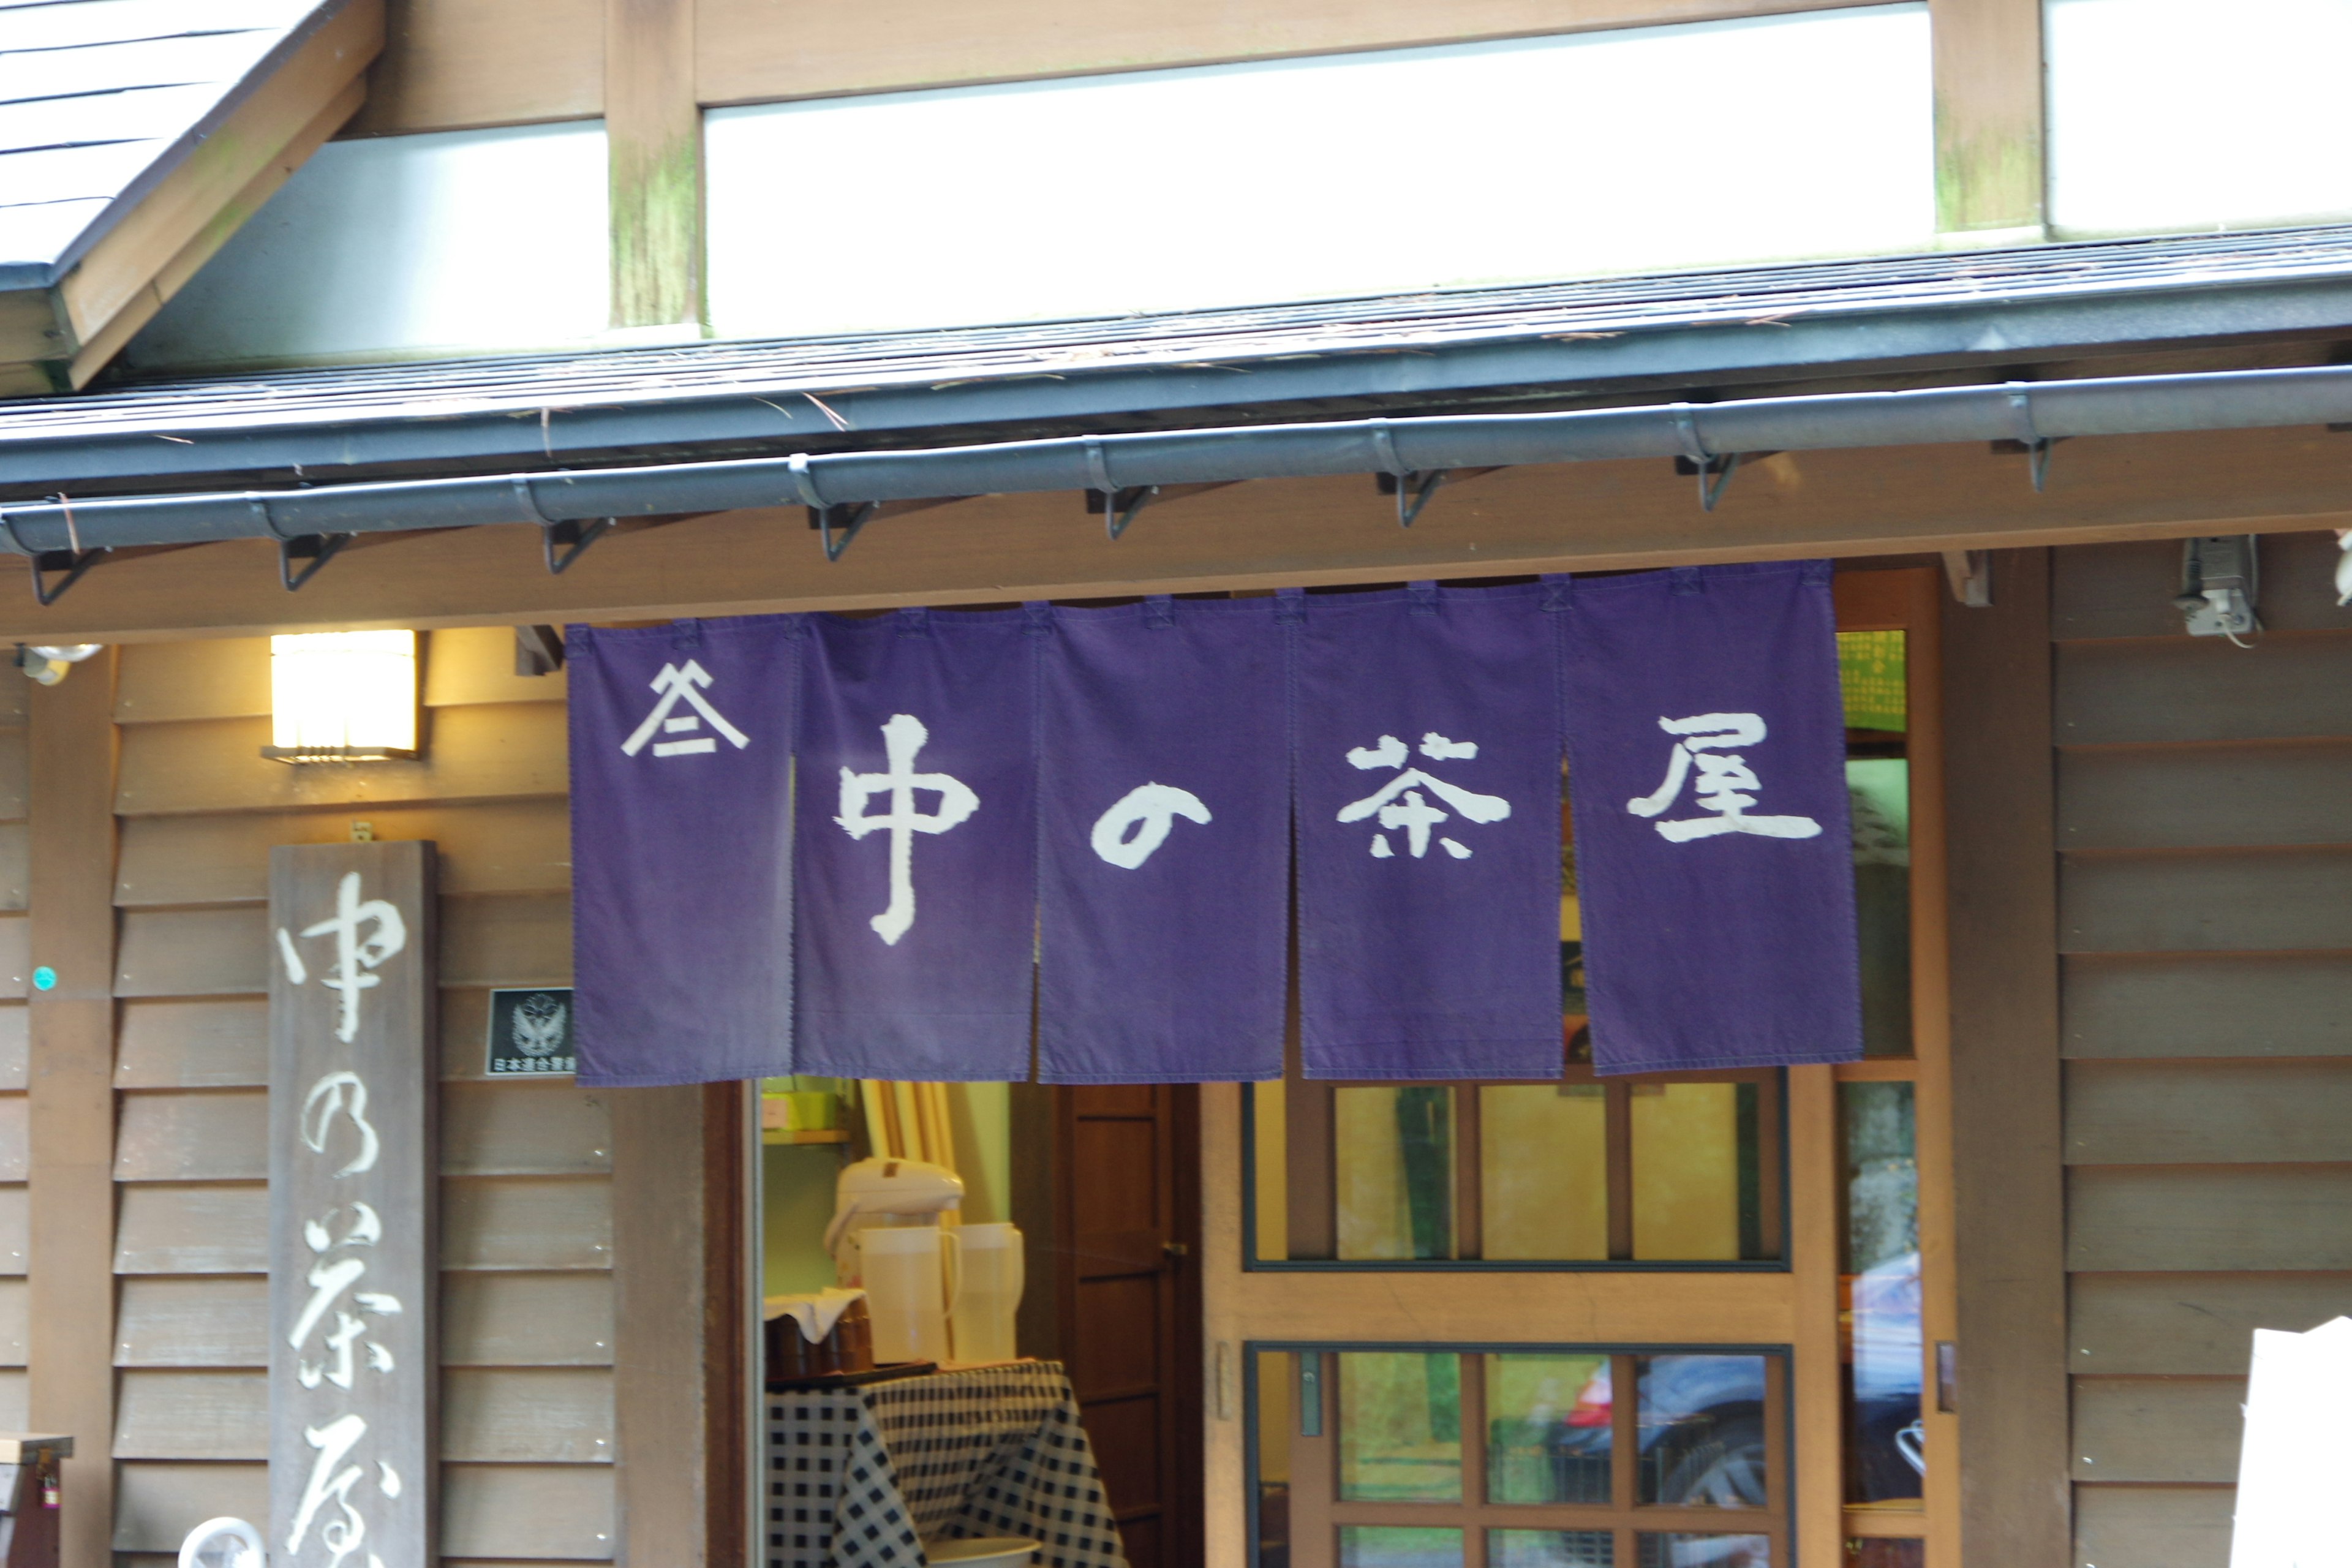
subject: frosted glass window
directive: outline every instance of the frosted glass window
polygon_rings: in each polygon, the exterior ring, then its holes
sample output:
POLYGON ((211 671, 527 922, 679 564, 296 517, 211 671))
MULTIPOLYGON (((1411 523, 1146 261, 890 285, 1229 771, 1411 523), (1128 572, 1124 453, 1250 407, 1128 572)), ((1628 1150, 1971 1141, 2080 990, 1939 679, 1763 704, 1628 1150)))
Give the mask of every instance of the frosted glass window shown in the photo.
POLYGON ((2051 221, 2072 236, 2183 231, 2342 219, 2352 213, 2352 122, 2343 112, 2342 61, 2352 55, 2352 5, 2334 0, 2049 0, 2045 7, 2051 221))
POLYGON ((1109 315, 1783 258, 1919 249, 1934 233, 1932 94, 1927 7, 1898 5, 1794 16, 712 110, 705 117, 712 322, 720 336, 786 335, 1109 315))
POLYGON ((478 353, 579 345, 606 331, 610 309, 606 143, 601 121, 337 141, 321 147, 130 344, 125 359, 138 367, 323 361, 407 353, 478 353))

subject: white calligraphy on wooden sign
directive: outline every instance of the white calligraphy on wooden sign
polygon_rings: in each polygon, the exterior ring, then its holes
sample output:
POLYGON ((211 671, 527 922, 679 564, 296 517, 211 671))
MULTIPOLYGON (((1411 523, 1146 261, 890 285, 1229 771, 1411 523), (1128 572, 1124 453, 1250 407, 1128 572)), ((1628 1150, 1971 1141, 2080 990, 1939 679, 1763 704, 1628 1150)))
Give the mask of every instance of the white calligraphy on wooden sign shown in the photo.
POLYGON ((271 1558, 287 1568, 428 1568, 436 1560, 437 1397, 436 1071, 433 845, 415 842, 286 847, 272 850, 269 911, 272 934, 270 1112, 271 1558))

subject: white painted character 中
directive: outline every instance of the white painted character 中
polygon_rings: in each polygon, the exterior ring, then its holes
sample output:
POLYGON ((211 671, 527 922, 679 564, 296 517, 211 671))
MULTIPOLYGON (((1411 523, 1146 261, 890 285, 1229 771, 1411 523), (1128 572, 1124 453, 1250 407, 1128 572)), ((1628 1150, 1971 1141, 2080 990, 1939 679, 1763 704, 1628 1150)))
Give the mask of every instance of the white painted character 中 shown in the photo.
POLYGON ((834 820, 856 840, 880 828, 889 833, 888 900, 885 910, 867 922, 887 944, 895 946, 915 922, 916 899, 912 871, 912 838, 915 834, 942 835, 968 820, 981 805, 978 795, 961 781, 943 773, 916 773, 916 758, 929 738, 927 727, 912 715, 897 714, 881 726, 887 764, 882 773, 859 773, 845 765, 840 769, 839 813, 834 820), (917 809, 917 792, 936 794, 937 807, 929 814, 917 809), (869 814, 866 807, 876 794, 888 796, 888 810, 877 815, 869 814))
MULTIPOLYGON (((337 913, 301 931, 302 940, 331 936, 336 941, 335 963, 321 977, 323 984, 339 994, 341 1003, 336 1037, 347 1044, 354 1039, 358 1031, 362 994, 381 984, 380 966, 406 949, 407 927, 396 906, 383 899, 362 899, 361 872, 346 872, 338 884, 337 913)), ((290 984, 306 984, 310 975, 293 934, 281 925, 275 935, 290 984)))

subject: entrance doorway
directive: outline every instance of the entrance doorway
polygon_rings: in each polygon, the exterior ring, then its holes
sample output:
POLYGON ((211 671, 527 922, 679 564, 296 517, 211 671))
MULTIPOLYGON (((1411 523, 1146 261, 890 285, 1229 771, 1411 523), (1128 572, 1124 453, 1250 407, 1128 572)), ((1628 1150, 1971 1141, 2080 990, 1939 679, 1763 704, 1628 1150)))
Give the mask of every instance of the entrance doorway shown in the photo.
POLYGON ((1131 1568, 1177 1568, 1200 1562, 1202 1477, 1198 1090, 1190 1085, 1015 1086, 1011 1115, 1013 1215, 1026 1239, 1029 1286, 1020 1312, 1021 1353, 1064 1361, 1068 1367, 1131 1568))

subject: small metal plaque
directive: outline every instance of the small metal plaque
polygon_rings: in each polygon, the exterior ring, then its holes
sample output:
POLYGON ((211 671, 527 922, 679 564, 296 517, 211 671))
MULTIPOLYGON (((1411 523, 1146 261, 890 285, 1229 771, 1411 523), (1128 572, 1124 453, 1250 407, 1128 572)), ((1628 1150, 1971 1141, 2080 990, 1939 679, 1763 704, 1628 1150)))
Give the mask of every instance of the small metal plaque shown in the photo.
POLYGON ((576 1070, 573 1038, 573 994, 570 988, 536 987, 492 990, 485 1071, 491 1076, 551 1076, 573 1074, 576 1070))

